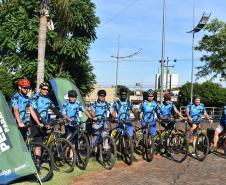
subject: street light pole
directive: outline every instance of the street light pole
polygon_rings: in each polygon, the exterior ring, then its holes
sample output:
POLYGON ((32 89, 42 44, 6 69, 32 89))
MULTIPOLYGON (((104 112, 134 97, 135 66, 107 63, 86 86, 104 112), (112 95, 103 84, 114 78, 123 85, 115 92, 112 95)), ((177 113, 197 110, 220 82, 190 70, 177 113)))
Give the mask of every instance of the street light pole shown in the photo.
POLYGON ((166 4, 165 0, 163 0, 163 17, 162 32, 162 48, 161 63, 161 84, 160 99, 160 103, 164 102, 163 101, 163 87, 164 71, 164 63, 165 47, 165 14, 166 4))
POLYGON ((193 100, 193 91, 194 87, 193 86, 194 70, 194 41, 195 33, 199 32, 204 27, 208 21, 209 18, 211 14, 212 13, 208 14, 207 14, 204 12, 201 18, 201 19, 196 27, 194 25, 194 5, 193 8, 193 29, 190 31, 186 33, 192 33, 192 62, 191 77, 191 85, 190 100, 191 104, 193 100))

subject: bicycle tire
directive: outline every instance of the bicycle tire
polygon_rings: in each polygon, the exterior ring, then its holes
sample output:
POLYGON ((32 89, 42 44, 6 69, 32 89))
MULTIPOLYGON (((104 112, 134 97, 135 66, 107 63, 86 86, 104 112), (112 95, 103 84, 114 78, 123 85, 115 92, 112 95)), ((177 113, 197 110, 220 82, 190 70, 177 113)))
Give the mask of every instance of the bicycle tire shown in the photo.
POLYGON ((74 144, 75 144, 76 161, 76 165, 79 169, 84 170, 85 170, 88 164, 88 163, 90 156, 90 147, 88 139, 85 134, 79 134, 78 138, 77 139, 74 144))
POLYGON ((49 148, 45 145, 41 143, 37 142, 35 142, 31 141, 29 145, 29 149, 31 153, 31 155, 35 165, 40 178, 41 182, 45 182, 49 180, 53 175, 54 161, 53 156, 49 148), (42 153, 40 158, 40 162, 38 162, 35 156, 34 151, 34 150, 36 147, 40 147, 42 152, 40 153, 42 153), (47 170, 47 174, 43 173, 43 170, 47 170))
POLYGON ((207 136, 203 133, 199 133, 201 134, 198 134, 195 144, 195 152, 196 156, 199 161, 203 161, 206 157, 209 152, 209 140, 207 136), (203 153, 202 155, 199 153, 203 153))
POLYGON ((131 138, 128 134, 124 134, 122 138, 121 146, 122 150, 122 154, 124 158, 126 164, 131 165, 133 161, 133 156, 134 150, 132 136, 131 138))
POLYGON ((146 133, 143 139, 144 142, 143 147, 145 147, 145 156, 147 161, 150 162, 152 161, 154 155, 155 149, 154 137, 152 137, 154 136, 150 133, 147 134, 146 133))
POLYGON ((186 138, 183 134, 179 133, 175 133, 170 136, 169 145, 169 150, 170 154, 174 161, 181 163, 182 162, 187 158, 188 154, 188 144, 186 138))
POLYGON ((74 169, 76 161, 75 149, 71 142, 64 138, 59 138, 52 142, 50 146, 54 159, 54 168, 58 171, 66 173, 72 172, 74 169))
POLYGON ((157 133, 154 138, 155 150, 156 151, 159 153, 162 153, 163 143, 163 139, 160 131, 157 131, 157 133))
POLYGON ((101 155, 100 158, 101 163, 104 168, 110 170, 112 169, 116 161, 116 154, 117 156, 116 145, 114 139, 110 136, 104 136, 103 138, 103 142, 99 145, 100 149, 99 147, 100 151, 99 154, 101 155), (105 149, 104 145, 107 143, 104 143, 107 139, 108 143, 107 141, 109 148, 105 149))

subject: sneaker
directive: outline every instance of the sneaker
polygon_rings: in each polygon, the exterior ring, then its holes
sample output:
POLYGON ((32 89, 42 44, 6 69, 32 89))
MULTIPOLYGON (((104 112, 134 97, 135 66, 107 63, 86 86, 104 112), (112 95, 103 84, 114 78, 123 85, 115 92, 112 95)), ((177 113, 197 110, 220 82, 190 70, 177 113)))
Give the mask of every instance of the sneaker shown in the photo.
POLYGON ((211 152, 211 153, 216 151, 216 147, 214 146, 212 146, 209 151, 211 152))

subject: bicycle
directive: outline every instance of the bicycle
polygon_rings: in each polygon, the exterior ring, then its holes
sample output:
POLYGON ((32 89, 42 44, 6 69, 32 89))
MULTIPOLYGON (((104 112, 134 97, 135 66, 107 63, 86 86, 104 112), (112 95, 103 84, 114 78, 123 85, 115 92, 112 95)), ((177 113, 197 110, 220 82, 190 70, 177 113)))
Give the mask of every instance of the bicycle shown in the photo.
POLYGON ((209 140, 207 136, 203 131, 202 129, 198 128, 197 128, 191 133, 189 133, 188 124, 191 128, 192 124, 192 123, 186 120, 184 120, 185 126, 185 131, 180 131, 185 134, 183 135, 186 136, 188 144, 192 143, 193 145, 193 151, 195 156, 199 161, 203 161, 206 157, 209 152, 209 140))
MULTIPOLYGON (((102 115, 96 115, 97 121, 95 121, 101 123, 99 128, 97 129, 102 133, 96 135, 96 147, 93 147, 92 144, 92 139, 93 138, 89 137, 90 141, 91 145, 90 143, 91 150, 96 152, 97 161, 101 162, 100 163, 104 168, 109 170, 112 169, 116 161, 116 147, 114 138, 109 135, 109 129, 108 127, 109 123, 106 117, 102 115), (102 124, 103 123, 105 124, 102 124)), ((92 135, 95 136, 95 135, 96 134, 92 135)))
MULTIPOLYGON (((73 121, 74 125, 75 125, 73 128, 73 133, 72 133, 65 138, 68 140, 74 145, 76 153, 76 164, 81 170, 85 170, 87 166, 89 160, 90 154, 89 142, 87 137, 83 129, 83 124, 85 124, 85 122, 77 122, 73 121)), ((72 119, 75 117, 69 117, 72 119)))
POLYGON ((166 154, 170 156, 174 161, 178 162, 182 162, 187 158, 188 152, 188 144, 185 135, 177 131, 176 125, 176 121, 175 120, 171 120, 167 119, 160 122, 161 124, 164 128, 163 130, 159 130, 158 129, 157 134, 155 137, 155 146, 158 152, 159 152, 162 154, 166 154))
POLYGON ((115 136, 114 137, 118 153, 119 153, 122 158, 128 165, 131 165, 133 160, 134 146, 132 136, 131 138, 127 132, 126 127, 127 126, 125 125, 130 126, 132 125, 131 121, 127 121, 125 120, 129 120, 129 114, 125 113, 123 113, 119 115, 118 123, 119 125, 115 128, 110 130, 110 135, 114 135, 112 131, 116 130, 115 136))
POLYGON ((48 147, 42 143, 32 141, 31 133, 30 128, 30 124, 27 124, 26 128, 27 130, 27 139, 25 140, 26 146, 27 144, 28 151, 30 151, 32 159, 33 159, 34 163, 41 181, 41 182, 45 182, 49 180, 53 175, 54 161, 52 153, 48 147), (41 152, 41 156, 37 158, 37 157, 35 154, 35 150, 36 148, 40 148, 41 152))
POLYGON ((135 145, 135 149, 136 148, 140 146, 141 148, 143 158, 147 160, 148 162, 152 161, 154 155, 155 149, 154 138, 150 130, 150 125, 148 120, 150 120, 150 116, 152 115, 152 112, 146 112, 143 116, 143 118, 145 125, 140 127, 136 127, 134 133, 134 138, 136 144, 137 142, 137 145, 135 145), (139 132, 142 131, 142 133, 139 132))
POLYGON ((73 172, 76 161, 75 154, 75 149, 72 144, 71 142, 64 138, 63 139, 65 132, 65 128, 66 120, 61 118, 57 119, 55 119, 50 121, 48 124, 51 127, 48 134, 46 132, 44 142, 50 149, 53 154, 54 160, 54 168, 59 171, 62 172, 73 172))
MULTIPOLYGON (((226 157, 226 132, 224 129, 219 135, 219 136, 216 149, 212 152, 222 154, 222 149, 223 151, 223 155, 225 155, 226 157)), ((213 146, 213 141, 215 129, 211 128, 209 129, 207 129, 207 135, 209 139, 209 141, 213 146)))

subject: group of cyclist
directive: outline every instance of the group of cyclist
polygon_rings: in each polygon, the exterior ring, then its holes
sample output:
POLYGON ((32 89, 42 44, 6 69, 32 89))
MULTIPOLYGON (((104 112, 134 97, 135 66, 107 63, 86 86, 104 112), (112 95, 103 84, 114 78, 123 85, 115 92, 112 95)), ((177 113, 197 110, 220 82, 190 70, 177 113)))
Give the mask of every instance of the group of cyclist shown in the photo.
MULTIPOLYGON (((171 100, 171 93, 165 93, 163 103, 159 105, 154 99, 155 93, 154 91, 150 89, 146 91, 147 96, 140 105, 137 112, 135 108, 127 98, 129 92, 124 87, 119 90, 120 99, 114 101, 112 105, 105 100, 106 95, 107 95, 105 90, 99 90, 97 94, 97 100, 93 102, 88 110, 85 109, 77 99, 78 93, 74 90, 68 91, 68 98, 64 104, 62 113, 56 108, 50 98, 48 92, 50 88, 49 84, 46 82, 41 83, 39 87, 40 91, 36 93, 29 99, 28 94, 30 87, 30 81, 27 79, 20 79, 18 82, 18 92, 14 95, 12 97, 10 105, 14 116, 18 125, 18 127, 24 139, 26 139, 27 125, 26 118, 27 110, 29 110, 31 117, 30 121, 31 135, 35 142, 43 142, 44 136, 42 129, 44 127, 48 127, 49 116, 48 115, 48 110, 51 109, 56 115, 64 117, 67 121, 66 130, 66 134, 68 135, 74 132, 77 123, 80 122, 80 112, 84 112, 91 121, 92 123, 92 147, 95 148, 97 144, 97 139, 99 135, 104 134, 103 132, 105 127, 108 122, 106 121, 110 114, 114 120, 117 120, 117 124, 122 123, 122 120, 132 124, 126 124, 126 130, 129 136, 133 138, 134 130, 134 126, 131 121, 130 114, 133 112, 135 116, 140 122, 141 127, 145 127, 145 124, 149 124, 150 133, 154 136, 156 135, 156 115, 162 125, 166 130, 168 126, 164 120, 170 120, 174 111, 180 118, 184 118, 171 100), (140 117, 140 113, 142 113, 142 117, 140 117), (148 116, 144 116, 148 113, 148 116)), ((204 115, 212 124, 212 121, 207 113, 204 104, 200 103, 201 98, 195 95, 194 102, 189 104, 186 109, 186 115, 189 119, 190 127, 189 134, 193 132, 195 129, 200 127, 201 117, 204 115)), ((219 133, 226 131, 226 107, 225 105, 220 124, 215 130, 214 143, 211 149, 213 152, 216 148, 219 133)), ((35 154, 38 158, 41 152, 40 148, 36 148, 35 154)))

